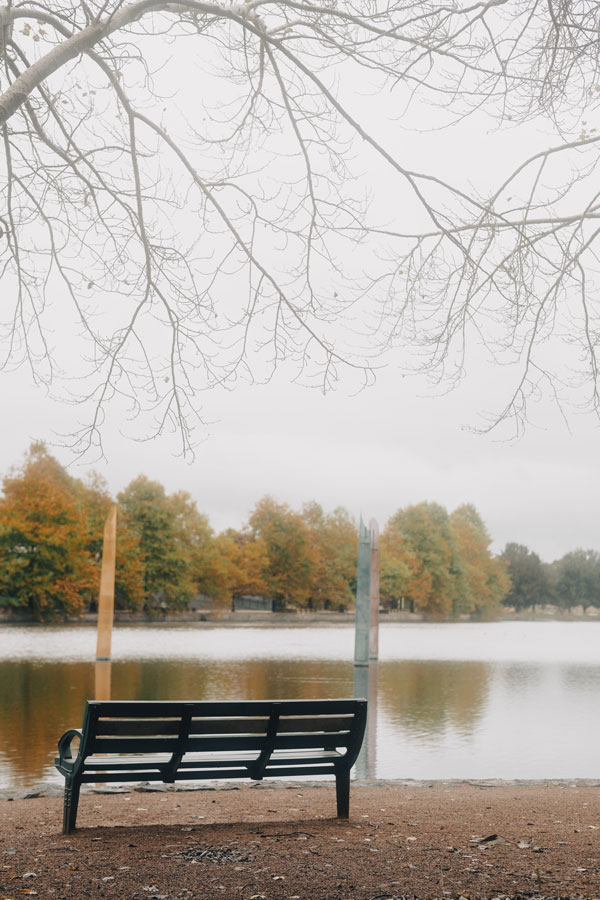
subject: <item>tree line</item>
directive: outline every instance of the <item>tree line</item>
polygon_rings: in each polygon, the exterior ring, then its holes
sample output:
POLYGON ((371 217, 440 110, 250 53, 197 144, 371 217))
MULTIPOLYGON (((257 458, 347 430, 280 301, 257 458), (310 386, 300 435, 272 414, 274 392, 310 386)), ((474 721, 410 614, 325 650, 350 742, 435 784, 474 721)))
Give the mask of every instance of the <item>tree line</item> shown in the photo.
POLYGON ((521 544, 508 543, 501 557, 505 563, 510 577, 510 589, 505 600, 506 604, 514 607, 518 610, 551 604, 569 612, 575 607, 582 607, 585 613, 589 607, 600 608, 600 553, 593 549, 578 549, 568 552, 561 558, 550 563, 543 562, 537 554, 521 544))
MULTIPOLYGON (((95 473, 83 480, 72 476, 48 451, 43 443, 34 443, 22 463, 4 478, 0 505, 0 606, 24 610, 43 620, 71 617, 95 608, 98 594, 104 522, 113 503, 118 505, 118 528, 115 606, 122 611, 184 611, 201 594, 214 608, 229 609, 236 594, 268 595, 278 608, 346 611, 354 605, 358 535, 356 522, 343 507, 328 513, 316 502, 308 502, 298 511, 267 496, 258 501, 242 528, 215 532, 188 492, 167 493, 160 483, 139 475, 113 499, 104 481, 95 473)), ((388 608, 406 608, 438 621, 462 615, 492 617, 503 603, 520 608, 557 600, 565 606, 600 604, 600 556, 592 551, 574 551, 550 566, 522 546, 509 543, 501 556, 493 555, 486 526, 473 505, 462 505, 450 514, 438 503, 420 503, 396 511, 381 534, 381 599, 388 608)))

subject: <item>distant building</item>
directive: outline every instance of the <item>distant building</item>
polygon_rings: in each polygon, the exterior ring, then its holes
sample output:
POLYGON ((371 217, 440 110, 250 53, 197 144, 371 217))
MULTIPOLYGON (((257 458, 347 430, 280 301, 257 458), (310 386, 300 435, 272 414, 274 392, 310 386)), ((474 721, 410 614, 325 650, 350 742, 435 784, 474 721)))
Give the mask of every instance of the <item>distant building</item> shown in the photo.
POLYGON ((273 612, 273 602, 272 598, 259 595, 253 595, 239 594, 234 596, 233 601, 233 608, 234 612, 241 611, 250 611, 273 612))

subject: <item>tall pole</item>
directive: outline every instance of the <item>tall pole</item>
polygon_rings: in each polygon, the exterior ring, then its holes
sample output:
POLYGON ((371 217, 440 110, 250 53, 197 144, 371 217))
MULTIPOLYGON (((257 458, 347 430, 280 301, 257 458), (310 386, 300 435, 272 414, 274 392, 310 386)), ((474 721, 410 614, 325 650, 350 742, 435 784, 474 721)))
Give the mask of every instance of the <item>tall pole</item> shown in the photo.
POLYGON ((379 531, 376 519, 371 519, 369 524, 370 546, 370 617, 369 640, 369 659, 378 659, 379 651, 379 620, 380 586, 379 541, 379 531))
POLYGON ((380 589, 379 540, 378 523, 371 518, 368 531, 361 517, 359 531, 359 540, 357 581, 354 674, 354 697, 368 698, 367 728, 365 738, 356 765, 357 777, 363 780, 373 780, 376 774, 377 736, 377 675, 379 643, 378 637, 380 589))
POLYGON ((355 641, 354 664, 358 666, 367 666, 369 657, 370 605, 370 571, 371 543, 369 533, 361 517, 359 528, 359 539, 357 573, 356 609, 355 616, 355 641))
POLYGON ((111 660, 111 643, 113 623, 116 555, 116 542, 117 508, 115 504, 111 510, 105 524, 104 530, 100 590, 98 608, 97 643, 96 656, 97 661, 111 660))

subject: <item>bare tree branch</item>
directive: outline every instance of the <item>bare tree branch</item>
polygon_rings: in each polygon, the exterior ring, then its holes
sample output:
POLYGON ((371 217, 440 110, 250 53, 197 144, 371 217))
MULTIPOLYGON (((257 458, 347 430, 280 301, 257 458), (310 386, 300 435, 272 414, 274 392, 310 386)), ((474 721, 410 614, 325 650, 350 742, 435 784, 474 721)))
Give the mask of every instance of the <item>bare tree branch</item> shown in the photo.
POLYGON ((600 96, 600 8, 585 1, 498 0, 467 4, 404 0, 322 0, 250 0, 241 3, 151 0, 53 0, 0 5, 0 112, 3 177, 0 183, 0 337, 4 367, 28 363, 34 378, 50 384, 65 377, 70 397, 87 411, 85 428, 73 439, 77 449, 100 448, 108 408, 121 397, 151 434, 176 429, 184 454, 192 450, 202 390, 244 378, 266 380, 283 360, 295 362, 299 378, 328 390, 347 369, 368 382, 383 352, 400 344, 408 370, 428 373, 437 382, 451 385, 465 375, 470 344, 485 345, 491 359, 510 364, 506 404, 490 419, 525 426, 530 401, 546 393, 563 408, 571 400, 600 413, 597 350, 600 316, 597 302, 600 193, 597 188, 600 136, 591 124, 600 96), (485 190, 409 164, 400 135, 426 110, 436 142, 440 128, 483 116, 497 128, 542 121, 549 135, 546 147, 532 149, 511 171, 492 172, 485 190), (362 88, 392 105, 399 121, 375 128, 362 88), (369 210, 369 195, 383 185, 388 197, 384 222, 369 210))

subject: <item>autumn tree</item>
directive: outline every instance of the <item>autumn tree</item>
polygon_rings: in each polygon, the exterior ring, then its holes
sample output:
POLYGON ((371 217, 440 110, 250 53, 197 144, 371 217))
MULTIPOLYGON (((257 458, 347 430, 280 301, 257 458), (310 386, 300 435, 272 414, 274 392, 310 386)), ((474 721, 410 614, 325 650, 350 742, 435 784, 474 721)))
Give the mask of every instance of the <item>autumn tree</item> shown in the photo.
POLYGON ((408 608, 412 611, 423 606, 427 601, 431 588, 432 580, 430 575, 425 571, 416 554, 412 551, 408 542, 401 530, 388 523, 380 537, 380 595, 382 600, 393 608, 408 608))
POLYGON ((265 595, 269 590, 266 578, 269 567, 269 558, 267 546, 263 537, 245 530, 228 529, 216 537, 215 546, 215 553, 222 576, 222 583, 224 587, 224 595, 230 602, 236 594, 265 595))
POLYGON ((3 479, 3 494, 0 500, 0 594, 40 618, 52 618, 79 615, 99 586, 99 571, 90 554, 85 505, 78 485, 40 443, 35 443, 31 447, 21 468, 3 479))
POLYGON ((422 503, 399 511, 389 521, 382 535, 381 547, 382 573, 382 596, 394 602, 405 597, 414 611, 422 612, 430 618, 443 619, 463 614, 491 616, 507 592, 509 583, 503 563, 491 553, 488 532, 477 510, 471 505, 460 506, 449 516, 444 508, 434 503, 422 503))
POLYGON ((484 523, 474 506, 469 504, 458 507, 450 516, 450 525, 457 553, 461 562, 458 584, 458 594, 455 604, 454 612, 488 616, 494 613, 509 590, 509 579, 504 565, 500 559, 492 554, 490 550, 491 539, 484 523))
POLYGON ((597 103, 599 7, 579 0, 567 3, 516 0, 464 5, 386 0, 307 3, 300 0, 243 0, 239 3, 156 0, 47 0, 0 5, 0 124, 2 131, 0 205, 3 365, 25 362, 48 384, 62 371, 79 384, 89 413, 79 447, 99 444, 106 404, 127 399, 150 431, 178 427, 188 449, 202 389, 248 376, 266 377, 282 359, 295 360, 305 380, 329 389, 347 367, 369 376, 371 359, 396 343, 415 350, 414 366, 451 382, 463 376, 466 349, 473 338, 490 350, 489 358, 511 362, 507 399, 494 418, 512 417, 520 428, 532 399, 548 391, 561 403, 572 387, 596 412, 599 406, 597 345, 600 311, 594 301, 598 250, 596 168, 600 138, 592 124, 597 103), (440 126, 467 123, 463 150, 474 165, 486 149, 477 136, 496 127, 541 124, 544 139, 514 140, 521 158, 500 157, 479 184, 411 163, 427 137, 408 147, 407 130, 426 122, 436 143, 440 126), (356 319, 370 340, 356 353, 356 319), (357 88, 380 98, 383 115, 357 88), (385 195, 370 212, 363 197, 385 195), (47 340, 57 320, 64 324, 55 340, 47 340))
POLYGON ((421 503, 398 511, 387 523, 386 530, 394 534, 404 542, 415 561, 413 572, 414 578, 407 587, 407 593, 414 602, 414 609, 431 618, 446 619, 453 613, 458 597, 459 586, 460 562, 455 545, 447 511, 437 503, 421 503), (411 596, 413 584, 418 592, 411 596))
POLYGON ((309 539, 314 552, 314 563, 311 577, 309 605, 312 609, 330 609, 344 610, 353 603, 356 589, 355 581, 356 577, 358 538, 356 526, 347 510, 339 507, 327 515, 319 503, 312 502, 304 505, 302 512, 302 518, 309 531, 309 539))
POLYGON ((317 570, 317 558, 315 546, 311 539, 310 531, 300 514, 293 511, 287 504, 279 503, 270 497, 264 497, 256 505, 249 518, 248 529, 253 537, 262 539, 266 548, 268 563, 264 575, 269 595, 285 605, 304 607, 308 605, 311 594, 311 582, 317 570))
POLYGON ((213 600, 213 609, 229 609, 234 594, 243 592, 258 593, 266 591, 264 575, 268 560, 265 546, 260 538, 254 539, 251 535, 230 530, 220 535, 215 535, 207 516, 199 512, 196 504, 187 492, 179 492, 168 498, 176 515, 175 526, 179 551, 185 562, 188 579, 195 593, 203 594, 213 600))

